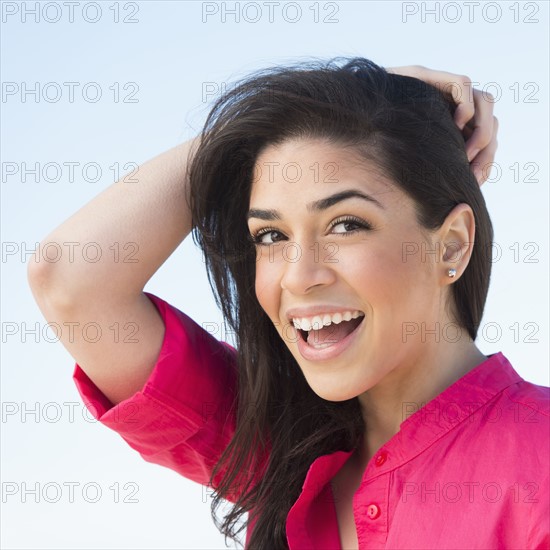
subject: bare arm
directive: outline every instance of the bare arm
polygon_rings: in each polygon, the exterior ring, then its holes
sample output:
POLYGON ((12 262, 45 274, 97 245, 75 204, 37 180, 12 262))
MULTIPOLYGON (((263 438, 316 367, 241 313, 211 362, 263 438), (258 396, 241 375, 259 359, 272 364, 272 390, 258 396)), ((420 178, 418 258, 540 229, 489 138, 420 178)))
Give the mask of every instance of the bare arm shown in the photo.
POLYGON ((123 178, 103 191, 44 238, 40 244, 57 243, 63 252, 60 260, 50 264, 36 255, 29 260, 28 280, 37 304, 48 322, 59 324, 63 329, 59 334, 60 340, 75 360, 98 387, 113 403, 118 403, 142 388, 156 362, 164 335, 164 325, 155 307, 143 293, 145 284, 191 231, 191 215, 187 204, 188 184, 186 176, 187 165, 196 144, 196 137, 140 165, 136 176, 138 183, 125 182, 123 178), (96 243, 89 248, 91 260, 98 249, 102 258, 96 262, 87 260, 82 251, 85 243, 96 243), (101 331, 99 340, 94 330, 83 334, 82 327, 88 323, 97 323, 101 331), (76 243, 73 258, 69 253, 71 247, 68 243, 76 243), (119 328, 118 343, 113 328, 116 322, 119 328), (123 342, 126 338, 138 341, 133 343, 123 342), (120 254, 115 258, 116 247, 120 254))

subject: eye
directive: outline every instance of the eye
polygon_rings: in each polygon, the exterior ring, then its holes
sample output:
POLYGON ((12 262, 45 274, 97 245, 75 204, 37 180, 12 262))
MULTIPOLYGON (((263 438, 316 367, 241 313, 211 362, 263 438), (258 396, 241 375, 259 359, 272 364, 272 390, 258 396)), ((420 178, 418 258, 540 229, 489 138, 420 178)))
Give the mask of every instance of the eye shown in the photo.
POLYGON ((368 230, 372 229, 372 227, 369 223, 354 217, 347 217, 343 218, 339 218, 332 224, 331 228, 334 229, 334 227, 341 225, 344 226, 358 226, 359 229, 352 229, 344 232, 336 231, 337 234, 344 236, 348 236, 355 233, 355 232, 363 229, 368 230))
POLYGON ((281 235, 281 233, 275 229, 270 227, 267 227, 260 230, 253 234, 249 235, 249 237, 252 243, 258 245, 266 245, 277 244, 274 242, 264 242, 263 237, 266 235, 270 235, 277 234, 281 235))
MULTIPOLYGON (((335 220, 331 226, 331 229, 339 225, 346 226, 356 226, 356 228, 345 231, 336 231, 335 233, 346 237, 353 234, 361 230, 371 230, 372 226, 367 222, 358 218, 348 216, 335 220)), ((254 245, 267 246, 274 244, 278 242, 273 240, 273 234, 282 235, 279 231, 271 227, 267 227, 259 230, 256 233, 249 235, 249 239, 254 245), (272 240, 271 242, 264 242, 264 235, 270 235, 272 240)))

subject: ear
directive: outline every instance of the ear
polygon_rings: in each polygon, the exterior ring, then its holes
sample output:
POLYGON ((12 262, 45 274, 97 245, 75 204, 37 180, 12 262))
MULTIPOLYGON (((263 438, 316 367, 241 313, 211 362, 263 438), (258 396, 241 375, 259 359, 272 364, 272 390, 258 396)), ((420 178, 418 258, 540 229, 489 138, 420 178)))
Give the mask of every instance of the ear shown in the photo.
POLYGON ((437 232, 441 247, 440 265, 442 266, 441 279, 446 283, 451 283, 457 280, 465 270, 469 262, 474 245, 475 235, 475 220, 473 212, 470 206, 464 202, 454 207, 452 211, 448 214, 444 222, 437 232), (450 277, 448 273, 449 269, 456 269, 456 276, 450 277))

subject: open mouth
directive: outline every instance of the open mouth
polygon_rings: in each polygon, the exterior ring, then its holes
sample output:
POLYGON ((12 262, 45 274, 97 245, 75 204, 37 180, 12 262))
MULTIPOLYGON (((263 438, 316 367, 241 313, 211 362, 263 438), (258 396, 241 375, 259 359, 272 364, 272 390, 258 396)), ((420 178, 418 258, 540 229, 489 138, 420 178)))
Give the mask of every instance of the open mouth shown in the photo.
POLYGON ((313 329, 309 331, 301 329, 297 329, 302 339, 309 345, 313 347, 319 346, 328 347, 339 342, 355 331, 362 322, 365 316, 361 315, 360 317, 346 321, 342 321, 336 325, 332 323, 319 329, 313 329))

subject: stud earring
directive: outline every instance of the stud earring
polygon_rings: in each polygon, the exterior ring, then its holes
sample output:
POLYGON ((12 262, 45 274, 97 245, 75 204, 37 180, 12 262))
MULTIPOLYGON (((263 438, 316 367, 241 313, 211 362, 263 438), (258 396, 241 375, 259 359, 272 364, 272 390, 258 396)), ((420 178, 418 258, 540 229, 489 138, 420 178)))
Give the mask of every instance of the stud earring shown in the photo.
POLYGON ((448 276, 451 277, 455 277, 456 273, 456 269, 453 268, 448 270, 448 276))

